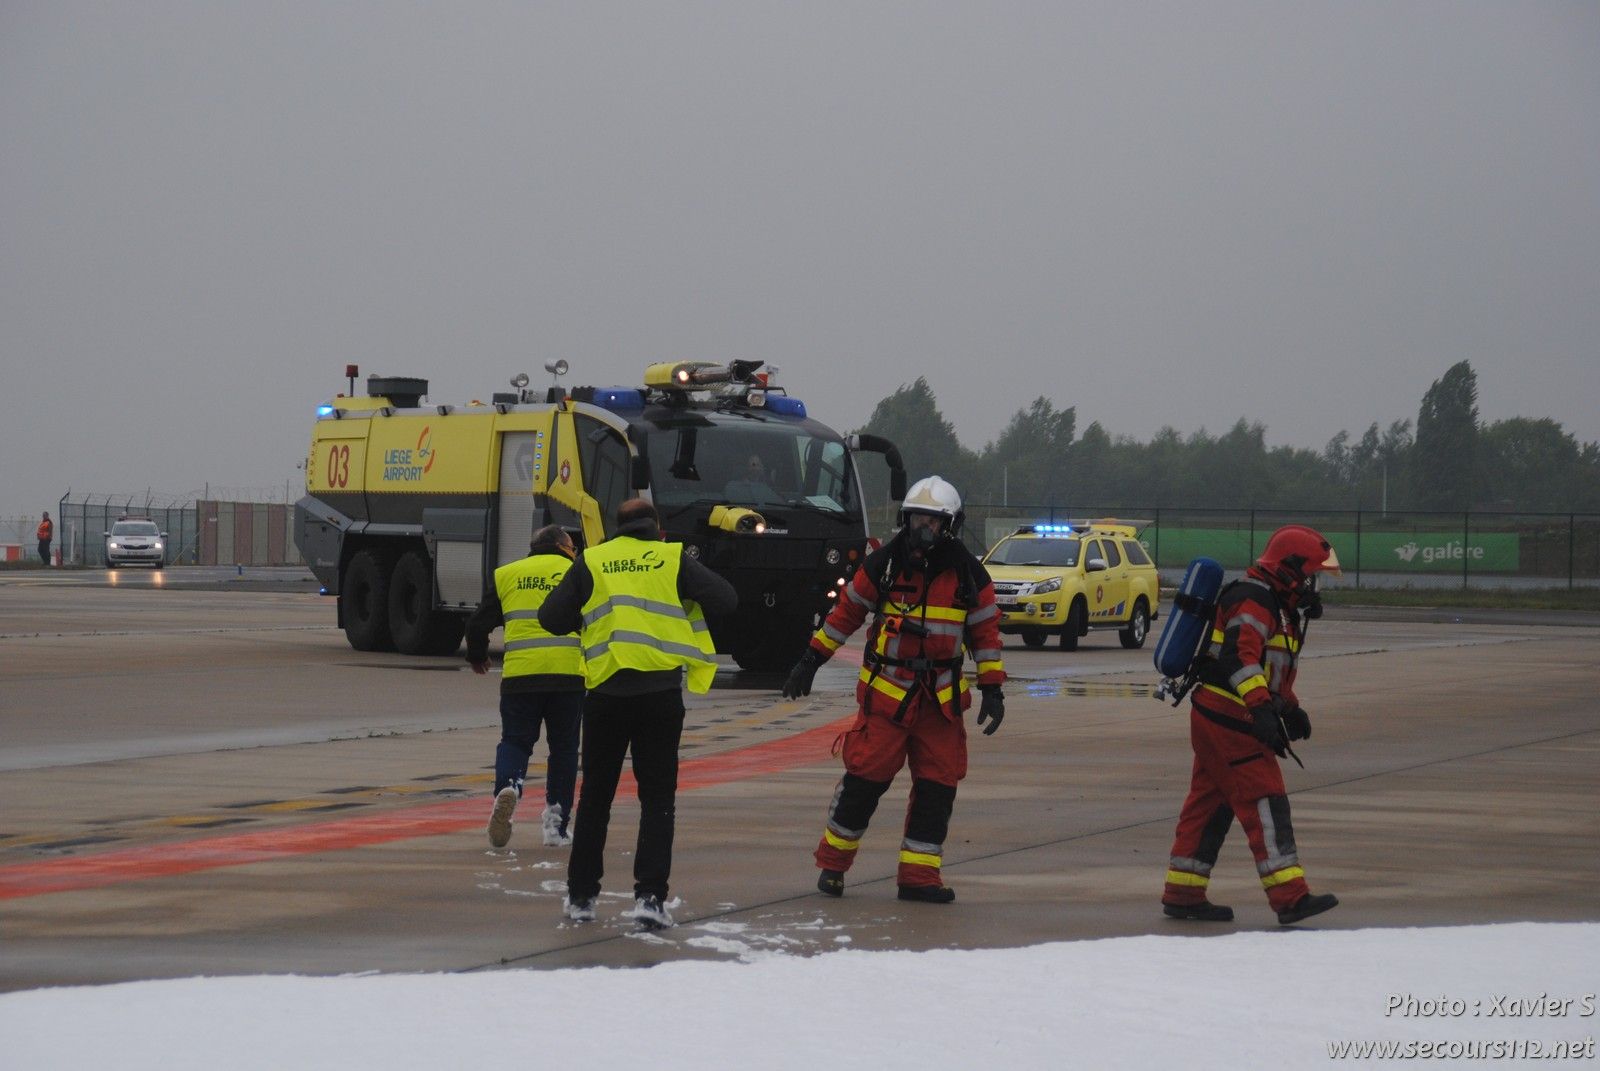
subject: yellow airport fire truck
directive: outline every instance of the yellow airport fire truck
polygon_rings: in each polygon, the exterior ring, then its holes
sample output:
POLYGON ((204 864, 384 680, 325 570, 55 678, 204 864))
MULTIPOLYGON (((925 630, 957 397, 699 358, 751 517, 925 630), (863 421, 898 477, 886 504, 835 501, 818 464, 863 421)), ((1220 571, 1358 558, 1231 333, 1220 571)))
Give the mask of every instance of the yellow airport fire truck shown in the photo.
MULTIPOLYGON (((740 597, 736 613, 709 621, 716 648, 750 671, 788 669, 866 551, 869 537, 856 456, 865 451, 884 455, 894 499, 904 496, 905 468, 893 443, 871 435, 843 436, 810 418, 802 401, 787 395, 760 361, 664 363, 649 367, 642 387, 529 389, 526 374, 513 378, 514 391, 464 405, 429 404, 426 379, 369 376, 366 396, 355 396, 356 367, 346 367, 351 389, 319 407, 306 464, 306 495, 296 504, 295 541, 326 592, 338 596, 338 620, 354 649, 447 655, 459 647, 466 616, 477 606, 495 567, 526 555, 533 530, 558 523, 583 547, 609 537, 619 503, 637 495, 655 503, 666 537, 732 582, 740 597)), ((545 364, 553 375, 565 374, 566 361, 545 364)))

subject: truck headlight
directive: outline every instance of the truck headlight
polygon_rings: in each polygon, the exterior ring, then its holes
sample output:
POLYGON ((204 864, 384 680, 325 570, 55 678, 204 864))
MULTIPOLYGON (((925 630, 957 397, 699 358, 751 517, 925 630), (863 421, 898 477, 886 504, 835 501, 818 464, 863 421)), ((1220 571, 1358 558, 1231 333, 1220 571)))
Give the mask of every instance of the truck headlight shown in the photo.
POLYGON ((1062 577, 1052 577, 1035 585, 1031 594, 1037 595, 1046 594, 1060 590, 1062 583, 1062 577))

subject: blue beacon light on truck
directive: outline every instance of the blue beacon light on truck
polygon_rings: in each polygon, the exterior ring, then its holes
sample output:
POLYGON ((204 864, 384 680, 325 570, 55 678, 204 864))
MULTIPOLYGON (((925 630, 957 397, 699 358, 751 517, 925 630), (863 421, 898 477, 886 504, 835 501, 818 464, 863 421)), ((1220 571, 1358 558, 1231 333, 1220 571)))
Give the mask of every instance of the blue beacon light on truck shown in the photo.
POLYGON ((765 398, 764 406, 768 411, 778 415, 799 417, 803 419, 807 416, 805 404, 799 399, 781 395, 776 395, 768 393, 765 398))
POLYGON ((1049 536, 1052 535, 1066 535, 1074 533, 1071 525, 1061 524, 1035 524, 1032 529, 1035 533, 1049 536))
POLYGON ((643 395, 639 390, 631 388, 612 387, 610 388, 598 388, 594 391, 593 403, 604 408, 618 412, 642 410, 644 405, 643 395))

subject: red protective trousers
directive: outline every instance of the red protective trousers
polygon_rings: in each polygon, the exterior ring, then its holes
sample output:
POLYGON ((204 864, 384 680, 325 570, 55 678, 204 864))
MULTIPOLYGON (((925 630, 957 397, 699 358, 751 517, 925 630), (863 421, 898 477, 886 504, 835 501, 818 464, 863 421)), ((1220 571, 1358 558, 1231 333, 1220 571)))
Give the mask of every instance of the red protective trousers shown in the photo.
POLYGON ((1276 911, 1286 910, 1310 892, 1297 856, 1284 780, 1276 756, 1248 734, 1219 725, 1191 709, 1191 741, 1194 754, 1190 790, 1179 817, 1163 897, 1165 903, 1187 905, 1205 902, 1211 869, 1235 817, 1243 827, 1270 905, 1276 911))
POLYGON ((896 881, 901 886, 941 886, 942 846, 946 836, 957 785, 967 772, 966 728, 961 718, 941 709, 926 695, 912 700, 899 721, 879 713, 860 713, 854 727, 843 736, 842 756, 847 770, 833 797, 826 826, 814 855, 819 868, 844 872, 849 870, 878 801, 901 768, 909 762, 913 783, 907 810, 896 881))

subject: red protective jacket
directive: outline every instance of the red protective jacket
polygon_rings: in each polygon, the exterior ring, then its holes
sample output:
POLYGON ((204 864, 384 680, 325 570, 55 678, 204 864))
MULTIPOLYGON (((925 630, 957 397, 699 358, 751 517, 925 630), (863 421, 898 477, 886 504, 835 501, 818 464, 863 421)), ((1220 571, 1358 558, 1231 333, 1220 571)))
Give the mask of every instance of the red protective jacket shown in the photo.
POLYGON ((1000 685, 1006 679, 1001 656, 999 614, 988 572, 958 543, 949 540, 934 551, 928 567, 899 569, 883 593, 879 585, 891 562, 889 545, 866 557, 810 644, 825 659, 862 625, 869 613, 876 613, 868 635, 856 698, 863 714, 901 715, 919 697, 932 698, 947 718, 956 719, 971 705, 971 693, 960 671, 964 647, 973 653, 979 686, 1000 685))
POLYGON ((1267 581, 1252 568, 1242 582, 1230 586, 1222 593, 1210 638, 1214 658, 1200 674, 1200 685, 1193 694, 1193 705, 1212 721, 1245 732, 1250 732, 1250 709, 1267 702, 1275 694, 1298 706, 1293 686, 1301 640, 1294 615, 1280 612, 1280 600, 1267 581))

